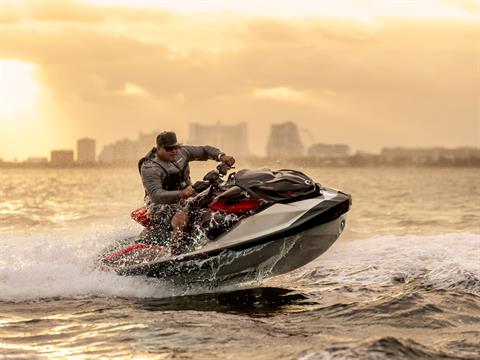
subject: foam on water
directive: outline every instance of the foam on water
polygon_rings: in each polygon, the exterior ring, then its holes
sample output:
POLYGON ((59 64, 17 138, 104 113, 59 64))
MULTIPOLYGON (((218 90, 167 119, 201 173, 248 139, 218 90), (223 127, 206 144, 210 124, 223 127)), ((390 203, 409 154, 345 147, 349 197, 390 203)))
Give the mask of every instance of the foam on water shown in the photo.
MULTIPOLYGON (((95 270, 95 259, 104 247, 115 240, 136 234, 138 229, 115 230, 111 228, 99 228, 89 232, 84 229, 47 233, 41 233, 33 235, 11 234, 0 234, 0 251, 3 255, 0 259, 0 301, 18 301, 58 297, 69 298, 74 297, 109 296, 126 297, 162 297, 178 295, 180 291, 165 282, 137 277, 123 277, 95 270)), ((334 282, 346 285, 370 285, 391 286, 399 282, 408 282, 420 278, 424 287, 438 289, 455 289, 480 295, 480 234, 454 233, 452 234, 421 236, 377 236, 367 239, 337 244, 316 261, 301 272, 301 277, 309 279, 313 282, 334 282)))
POLYGON ((421 279, 422 286, 429 289, 454 289, 480 295, 480 234, 462 233, 451 233, 449 234, 421 236, 417 235, 393 236, 377 236, 362 240, 337 244, 332 247, 327 253, 311 264, 301 276, 347 285, 370 285, 389 286, 395 283, 406 283, 421 279))
POLYGON ((123 277, 110 273, 100 271, 95 269, 95 262, 98 255, 104 247, 115 240, 134 235, 134 230, 126 229, 120 231, 107 228, 103 228, 90 233, 80 230, 65 232, 43 233, 32 235, 0 235, 0 251, 3 255, 0 259, 0 301, 18 301, 47 298, 61 297, 65 298, 78 297, 105 296, 130 297, 161 297, 171 295, 172 289, 165 283, 137 277, 123 277))

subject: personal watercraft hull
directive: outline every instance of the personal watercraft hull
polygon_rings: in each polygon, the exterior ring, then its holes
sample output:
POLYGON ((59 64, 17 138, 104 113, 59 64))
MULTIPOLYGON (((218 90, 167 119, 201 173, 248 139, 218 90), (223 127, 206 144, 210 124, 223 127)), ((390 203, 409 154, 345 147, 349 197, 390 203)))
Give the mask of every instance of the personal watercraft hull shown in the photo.
POLYGON ((243 249, 224 250, 214 256, 200 256, 190 259, 180 256, 168 261, 162 261, 116 269, 119 275, 139 275, 164 279, 179 284, 209 283, 213 284, 250 281, 278 275, 292 271, 314 260, 322 254, 337 240, 345 225, 345 214, 334 220, 297 234, 273 240, 243 249))
POLYGON ((114 263, 104 262, 102 263, 122 276, 144 276, 158 278, 180 284, 208 283, 214 285, 260 279, 285 273, 296 269, 312 261, 325 252, 338 238, 345 227, 346 215, 352 201, 349 195, 326 188, 321 197, 288 204, 277 204, 250 218, 247 218, 216 241, 210 243, 198 250, 182 255, 165 258, 164 249, 151 246, 136 245, 128 248, 135 250, 130 252, 143 260, 140 263, 130 256, 126 256, 120 251, 121 256, 114 263), (124 256, 126 261, 121 261, 124 256))

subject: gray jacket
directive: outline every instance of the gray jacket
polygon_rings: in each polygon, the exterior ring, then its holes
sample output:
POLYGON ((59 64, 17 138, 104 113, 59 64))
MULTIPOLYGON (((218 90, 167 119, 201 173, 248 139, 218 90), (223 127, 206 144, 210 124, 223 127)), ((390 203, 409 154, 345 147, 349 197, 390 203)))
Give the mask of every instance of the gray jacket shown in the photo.
POLYGON ((156 152, 156 148, 153 148, 145 157, 140 160, 138 165, 146 195, 146 204, 156 206, 164 204, 171 204, 179 201, 181 190, 168 190, 164 188, 164 182, 168 175, 180 176, 184 182, 180 188, 184 188, 191 185, 189 162, 194 161, 218 160, 223 153, 217 148, 209 146, 192 146, 182 145, 179 150, 179 156, 175 162, 166 161, 159 159, 156 152))

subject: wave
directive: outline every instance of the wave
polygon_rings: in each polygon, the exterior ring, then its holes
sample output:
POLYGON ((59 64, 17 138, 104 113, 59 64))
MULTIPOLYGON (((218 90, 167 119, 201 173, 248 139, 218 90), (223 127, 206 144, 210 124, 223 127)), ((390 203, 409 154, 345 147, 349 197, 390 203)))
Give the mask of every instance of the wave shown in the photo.
POLYGON ((480 295, 480 234, 464 233, 452 233, 437 235, 376 236, 367 239, 337 244, 298 276, 301 279, 320 284, 337 284, 345 286, 364 287, 371 287, 391 286, 399 283, 412 284, 424 290, 455 290, 480 295))
POLYGON ((461 354, 458 352, 452 353, 424 346, 410 339, 399 339, 389 336, 363 342, 354 346, 336 346, 319 352, 307 354, 298 360, 326 360, 341 359, 345 360, 350 359, 410 359, 414 360, 419 359, 460 359, 467 360, 477 358, 469 354, 461 354))
MULTIPOLYGON (((31 234, 0 234, 0 286, 0 301, 19 301, 57 297, 66 298, 100 296, 133 297, 145 298, 175 296, 186 290, 175 288, 166 282, 138 277, 121 277, 111 273, 102 272, 95 269, 95 259, 104 247, 116 240, 137 234, 138 228, 98 227, 81 228, 31 234)), ((339 288, 361 289, 376 286, 393 286, 401 282, 420 287, 425 290, 442 289, 463 291, 476 295, 480 294, 480 264, 479 260, 480 234, 455 233, 432 236, 377 236, 367 239, 337 244, 309 267, 288 277, 294 276, 296 281, 318 286, 333 284, 339 288)), ((280 277, 278 281, 287 283, 291 280, 280 277)), ((194 289, 199 292, 206 289, 194 289)))
POLYGON ((321 318, 327 318, 342 322, 354 323, 358 326, 367 326, 372 323, 378 325, 387 326, 391 328, 415 329, 437 329, 458 328, 469 324, 473 325, 480 323, 479 309, 480 305, 478 298, 473 295, 453 293, 422 293, 413 289, 403 289, 399 291, 386 291, 379 295, 363 299, 360 294, 353 299, 352 298, 324 306, 317 306, 309 315, 321 318))

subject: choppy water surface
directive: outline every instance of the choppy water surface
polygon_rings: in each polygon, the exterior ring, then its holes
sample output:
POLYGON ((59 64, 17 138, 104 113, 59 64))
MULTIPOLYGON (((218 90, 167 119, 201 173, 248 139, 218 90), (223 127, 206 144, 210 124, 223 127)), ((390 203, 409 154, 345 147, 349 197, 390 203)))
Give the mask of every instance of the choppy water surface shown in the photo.
MULTIPOLYGON (((97 357, 214 359, 235 358, 267 359, 418 359, 479 359, 480 352, 480 171, 476 169, 324 169, 303 169, 322 184, 338 188, 353 195, 353 208, 349 214, 346 231, 332 248, 314 262, 295 272, 260 282, 219 289, 198 288, 186 290, 159 281, 123 277, 96 271, 92 265, 101 249, 116 239, 135 234, 141 229, 129 219, 129 212, 140 204, 143 192, 137 172, 133 169, 74 169, 0 170, 0 358, 93 358, 97 357)), ((196 168, 193 175, 200 176, 207 168, 196 168)))

